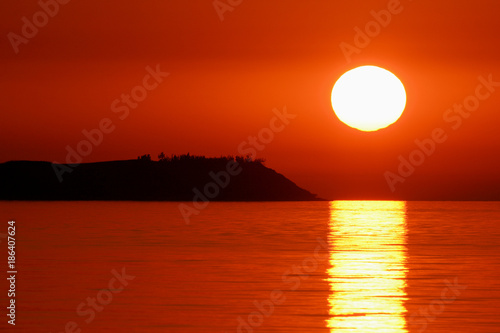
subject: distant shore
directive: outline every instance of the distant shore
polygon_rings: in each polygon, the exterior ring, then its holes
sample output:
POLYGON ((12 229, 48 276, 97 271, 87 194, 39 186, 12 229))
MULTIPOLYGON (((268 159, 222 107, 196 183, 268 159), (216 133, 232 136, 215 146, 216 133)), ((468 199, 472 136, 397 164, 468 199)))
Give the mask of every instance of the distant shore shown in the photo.
POLYGON ((188 155, 164 157, 157 161, 152 161, 149 155, 144 155, 135 160, 112 161, 93 163, 84 163, 77 165, 32 161, 12 161, 0 164, 0 200, 37 200, 46 201, 65 200, 69 201, 82 200, 88 201, 94 200, 173 201, 316 201, 323 200, 310 192, 299 187, 289 179, 264 165, 262 160, 254 160, 247 157, 227 157, 211 158, 188 155))

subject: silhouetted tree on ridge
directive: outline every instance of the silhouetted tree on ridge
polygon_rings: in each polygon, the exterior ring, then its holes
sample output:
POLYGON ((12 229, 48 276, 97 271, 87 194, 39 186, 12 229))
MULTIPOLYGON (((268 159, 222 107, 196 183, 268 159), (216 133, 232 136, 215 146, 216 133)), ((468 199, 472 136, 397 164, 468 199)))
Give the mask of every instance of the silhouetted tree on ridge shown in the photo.
POLYGON ((150 154, 146 154, 141 156, 140 157, 139 155, 137 159, 143 161, 151 161, 151 157, 150 154))
MULTIPOLYGON (((264 164, 265 159, 261 158, 253 159, 250 155, 244 156, 236 155, 238 156, 228 155, 226 156, 222 155, 219 157, 208 157, 200 155, 192 155, 188 152, 187 154, 177 155, 173 154, 169 157, 162 151, 158 156, 158 161, 166 163, 170 162, 191 161, 205 161, 203 162, 212 161, 226 161, 224 162, 234 161, 240 164, 251 163, 264 164)), ((137 159, 146 159, 149 155, 144 155, 137 159)))

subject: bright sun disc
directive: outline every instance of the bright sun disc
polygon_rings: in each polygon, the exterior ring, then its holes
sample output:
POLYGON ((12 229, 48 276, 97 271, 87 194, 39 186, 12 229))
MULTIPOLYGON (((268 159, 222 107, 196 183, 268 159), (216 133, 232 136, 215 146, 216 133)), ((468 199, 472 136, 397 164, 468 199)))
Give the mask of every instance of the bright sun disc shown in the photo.
POLYGON ((347 125, 362 131, 375 131, 386 127, 397 121, 405 109, 406 101, 406 93, 402 82, 393 74, 389 71, 379 67, 373 66, 361 66, 344 73, 337 81, 332 89, 331 100, 332 106, 335 113, 340 120, 347 125))

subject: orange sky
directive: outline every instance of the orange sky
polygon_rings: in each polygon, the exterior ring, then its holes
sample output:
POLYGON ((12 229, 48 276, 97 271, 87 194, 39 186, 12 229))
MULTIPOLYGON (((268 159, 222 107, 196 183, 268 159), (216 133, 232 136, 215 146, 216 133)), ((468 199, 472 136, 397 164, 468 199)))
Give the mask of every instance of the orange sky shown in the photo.
POLYGON ((223 155, 237 154, 239 144, 269 125, 275 107, 297 116, 256 156, 268 159, 266 165, 282 173, 299 185, 326 198, 407 198, 412 196, 462 193, 500 193, 499 122, 500 88, 480 103, 479 108, 456 129, 442 118, 446 110, 475 92, 479 75, 500 83, 499 2, 494 0, 437 2, 428 0, 380 1, 221 1, 236 4, 220 18, 211 0, 73 1, 59 5, 58 12, 41 24, 36 35, 14 47, 9 39, 9 32, 22 36, 23 16, 31 22, 41 9, 37 1, 3 0, 0 6, 2 41, 0 45, 1 76, 0 162, 23 159, 65 162, 68 146, 75 148, 84 137, 81 131, 96 129, 103 118, 110 118, 114 127, 82 162, 90 162, 114 159, 128 159, 147 153, 223 155), (343 72, 360 65, 378 65, 395 73, 405 85, 408 96, 407 108, 401 119, 391 127, 374 133, 363 133, 345 126, 335 116, 329 103, 332 85, 343 72), (414 140, 429 138, 434 128, 443 128, 448 138, 402 183, 396 183, 392 192, 384 174, 398 172, 398 156, 408 157, 416 147, 414 140), (398 5, 399 13, 392 15, 391 22, 348 62, 339 46, 342 42, 354 45, 355 27, 363 29, 373 18, 370 13, 398 5), (111 110, 113 101, 143 82, 148 66, 170 73, 122 120, 111 110))

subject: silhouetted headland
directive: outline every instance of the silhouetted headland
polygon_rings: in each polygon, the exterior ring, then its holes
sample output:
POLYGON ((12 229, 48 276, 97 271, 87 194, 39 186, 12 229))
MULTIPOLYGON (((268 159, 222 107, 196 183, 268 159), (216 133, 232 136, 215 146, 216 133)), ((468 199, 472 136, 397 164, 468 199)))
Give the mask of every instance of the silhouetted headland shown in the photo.
POLYGON ((167 157, 162 153, 159 161, 152 161, 149 155, 144 155, 135 160, 112 161, 74 165, 32 161, 12 161, 0 164, 0 200, 126 200, 149 201, 191 201, 197 194, 198 200, 223 201, 304 201, 321 200, 308 191, 299 187, 286 177, 263 165, 263 161, 240 157, 229 157, 209 158, 201 156, 184 155, 167 157))

